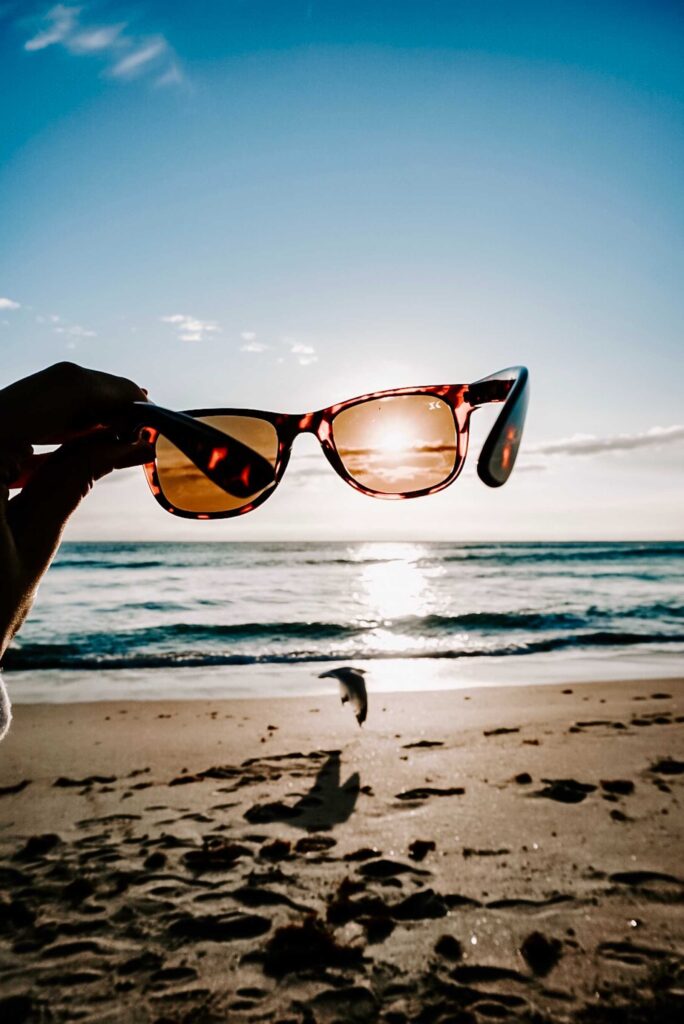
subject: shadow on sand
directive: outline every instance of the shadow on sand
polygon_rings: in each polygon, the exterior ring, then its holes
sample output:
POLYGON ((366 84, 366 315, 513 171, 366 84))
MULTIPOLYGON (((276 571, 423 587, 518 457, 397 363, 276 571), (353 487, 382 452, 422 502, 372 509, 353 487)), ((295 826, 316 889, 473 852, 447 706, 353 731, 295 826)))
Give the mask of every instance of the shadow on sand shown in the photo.
POLYGON ((265 823, 286 822, 292 826, 309 832, 328 831, 349 819, 354 811, 360 790, 360 776, 355 771, 342 784, 340 755, 339 751, 331 751, 320 767, 310 790, 293 805, 277 802, 257 805, 244 816, 253 823, 265 823))

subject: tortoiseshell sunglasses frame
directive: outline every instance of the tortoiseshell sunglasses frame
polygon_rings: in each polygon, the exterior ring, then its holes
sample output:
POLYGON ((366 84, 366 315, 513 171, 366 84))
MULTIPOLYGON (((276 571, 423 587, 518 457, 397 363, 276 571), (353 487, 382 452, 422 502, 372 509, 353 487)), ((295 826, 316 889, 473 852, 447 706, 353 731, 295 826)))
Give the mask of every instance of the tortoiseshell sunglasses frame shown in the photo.
MULTIPOLYGON (((365 394, 314 412, 302 414, 285 414, 242 408, 207 408, 190 410, 176 416, 180 419, 210 416, 243 416, 262 419, 274 427, 278 437, 278 451, 271 482, 252 500, 236 509, 203 513, 187 511, 176 507, 168 501, 161 486, 155 460, 146 463, 143 468, 154 497, 165 510, 181 518, 203 520, 231 518, 246 514, 259 507, 271 496, 283 477, 289 461, 294 440, 301 433, 311 433, 317 438, 330 465, 345 482, 361 493, 386 500, 402 500, 434 494, 448 487, 460 475, 468 450, 470 416, 478 408, 491 403, 505 403, 503 408, 484 444, 478 462, 478 475, 489 487, 499 487, 508 479, 515 463, 529 396, 528 373, 526 367, 518 366, 503 370, 470 384, 450 384, 400 388, 365 394), (372 400, 411 395, 436 397, 443 400, 452 410, 457 441, 457 456, 452 470, 446 478, 434 486, 409 492, 390 494, 366 488, 346 470, 334 443, 333 424, 335 417, 344 410, 372 400)), ((142 433, 149 444, 154 447, 160 435, 166 436, 163 425, 150 426, 150 405, 135 403, 141 414, 142 433)))

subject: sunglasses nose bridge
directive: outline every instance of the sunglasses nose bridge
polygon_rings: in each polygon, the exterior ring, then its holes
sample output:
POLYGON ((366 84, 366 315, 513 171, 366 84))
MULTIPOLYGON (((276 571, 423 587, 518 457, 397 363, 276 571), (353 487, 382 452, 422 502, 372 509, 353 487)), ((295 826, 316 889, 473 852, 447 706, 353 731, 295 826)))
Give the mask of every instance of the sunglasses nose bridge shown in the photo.
POLYGON ((326 421, 321 412, 311 412, 302 415, 299 419, 297 426, 297 433, 309 433, 314 435, 321 441, 325 440, 329 436, 330 430, 328 422, 326 421))

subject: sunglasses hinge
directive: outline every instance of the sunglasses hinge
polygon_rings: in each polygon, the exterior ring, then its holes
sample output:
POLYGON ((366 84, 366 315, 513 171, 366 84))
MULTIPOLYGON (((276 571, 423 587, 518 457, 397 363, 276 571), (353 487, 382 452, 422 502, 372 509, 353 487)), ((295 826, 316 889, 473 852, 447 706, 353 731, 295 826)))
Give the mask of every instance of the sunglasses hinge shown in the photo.
POLYGON ((492 402, 504 402, 512 386, 513 381, 503 380, 491 380, 469 385, 463 396, 464 401, 468 403, 472 406, 478 406, 492 402))

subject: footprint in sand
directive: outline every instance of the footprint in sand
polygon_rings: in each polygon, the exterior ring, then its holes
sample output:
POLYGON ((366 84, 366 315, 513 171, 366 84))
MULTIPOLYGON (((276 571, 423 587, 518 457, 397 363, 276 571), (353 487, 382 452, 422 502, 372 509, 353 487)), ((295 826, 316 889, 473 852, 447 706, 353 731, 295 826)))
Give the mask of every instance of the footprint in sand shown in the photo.
POLYGON ((544 788, 529 795, 534 797, 545 798, 568 804, 576 804, 582 802, 591 793, 598 789, 594 784, 581 783, 573 779, 541 779, 545 784, 544 788))
POLYGON ((15 784, 2 787, 0 787, 0 797, 4 796, 17 794, 22 791, 31 784, 31 780, 23 780, 15 784))
POLYGON ((221 915, 194 916, 186 913, 176 916, 168 928, 168 934, 183 941, 211 941, 222 942, 256 937, 264 934, 271 929, 271 921, 261 915, 245 914, 236 911, 221 915))
POLYGON ((609 794, 620 795, 631 795, 635 789, 634 781, 621 779, 614 780, 600 780, 600 785, 602 790, 609 794))
POLYGON ((604 941, 597 946, 597 953, 607 959, 634 966, 644 966, 654 961, 666 959, 672 954, 668 951, 657 947, 649 947, 622 941, 604 941))
POLYGON ((459 795, 463 795, 466 790, 462 787, 451 787, 443 788, 424 786, 400 792, 401 793, 395 794, 396 799, 404 801, 422 801, 432 796, 443 797, 459 795))
POLYGON ((649 870, 635 870, 626 872, 619 872, 608 875, 609 881, 635 889, 641 898, 647 898, 656 902, 680 902, 684 897, 684 880, 668 874, 649 870))
POLYGON ((402 745, 402 749, 423 749, 443 747, 444 743, 441 741, 422 740, 402 745))
POLYGON ((16 861, 32 861, 44 859, 45 855, 53 850, 62 843, 61 837, 54 833, 45 833, 47 834, 35 835, 30 837, 23 848, 16 853, 13 858, 16 861))
POLYGON ((232 869, 240 857, 254 857, 254 851, 249 847, 234 841, 217 838, 204 838, 202 848, 188 851, 183 857, 184 863, 196 874, 207 872, 219 872, 232 869))
POLYGON ((58 777, 53 783, 53 787, 66 788, 88 788, 97 785, 105 785, 117 781, 116 776, 92 775, 81 779, 74 779, 62 776, 58 777))
POLYGON ((673 758, 667 757, 661 759, 650 766, 649 771, 659 774, 672 775, 679 775, 684 773, 684 761, 679 761, 673 758))
POLYGON ((411 873, 415 876, 420 875, 424 876, 429 875, 428 871, 416 868, 410 865, 384 858, 380 858, 363 864, 358 870, 363 877, 377 879, 394 878, 401 874, 411 873))

